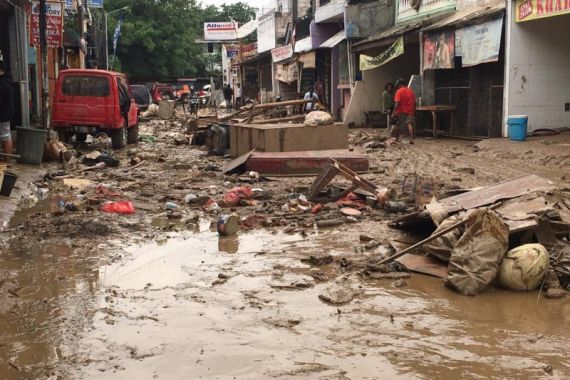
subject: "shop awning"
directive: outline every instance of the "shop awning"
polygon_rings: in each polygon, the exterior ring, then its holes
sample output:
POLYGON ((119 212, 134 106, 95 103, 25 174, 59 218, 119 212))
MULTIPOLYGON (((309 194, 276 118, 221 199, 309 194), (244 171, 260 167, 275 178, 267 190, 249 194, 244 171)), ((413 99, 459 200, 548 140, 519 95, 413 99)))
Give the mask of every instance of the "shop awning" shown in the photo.
POLYGON ((240 39, 244 38, 250 35, 254 32, 256 31, 258 24, 257 18, 246 23, 237 29, 237 38, 240 39))
POLYGON ((297 53, 307 52, 312 50, 313 49, 312 42, 312 37, 310 36, 303 39, 296 41, 294 47, 294 52, 297 53))
POLYGON ((346 34, 344 30, 341 31, 334 35, 319 46, 321 48, 332 48, 334 47, 346 39, 346 34))
POLYGON ((406 34, 416 30, 420 29, 422 24, 419 22, 409 24, 401 25, 397 25, 393 27, 373 35, 353 45, 353 49, 357 52, 372 48, 390 44, 394 42, 400 37, 406 34))
POLYGON ((499 2, 499 3, 493 4, 487 6, 471 8, 466 10, 460 11, 440 21, 430 25, 422 29, 424 31, 428 31, 446 28, 452 26, 463 26, 496 16, 505 12, 505 2, 499 2))

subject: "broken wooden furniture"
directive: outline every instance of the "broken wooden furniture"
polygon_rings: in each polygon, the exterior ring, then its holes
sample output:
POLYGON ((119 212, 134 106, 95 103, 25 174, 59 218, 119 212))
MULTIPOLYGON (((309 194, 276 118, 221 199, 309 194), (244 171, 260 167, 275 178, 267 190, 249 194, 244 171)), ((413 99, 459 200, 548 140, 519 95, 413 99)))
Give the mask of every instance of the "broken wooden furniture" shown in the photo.
POLYGON ((444 113, 449 113, 450 117, 450 135, 453 136, 455 132, 454 129, 454 114, 456 110, 456 106, 444 105, 428 105, 426 106, 419 106, 415 109, 419 112, 425 111, 423 112, 430 112, 432 116, 433 128, 433 137, 436 138, 438 133, 437 126, 437 112, 444 113))
POLYGON ((316 126, 307 126, 303 124, 285 124, 273 123, 271 124, 234 124, 230 126, 230 154, 233 158, 238 157, 254 149, 259 152, 281 152, 304 151, 312 151, 338 149, 348 149, 348 127, 346 124, 336 123, 330 125, 316 126))
POLYGON ((329 202, 333 202, 360 188, 374 194, 377 188, 374 184, 361 177, 349 168, 334 159, 329 159, 329 165, 324 168, 312 185, 308 194, 309 201, 321 203, 322 199, 319 198, 320 192, 339 174, 353 183, 352 186, 332 199, 325 199, 329 202))

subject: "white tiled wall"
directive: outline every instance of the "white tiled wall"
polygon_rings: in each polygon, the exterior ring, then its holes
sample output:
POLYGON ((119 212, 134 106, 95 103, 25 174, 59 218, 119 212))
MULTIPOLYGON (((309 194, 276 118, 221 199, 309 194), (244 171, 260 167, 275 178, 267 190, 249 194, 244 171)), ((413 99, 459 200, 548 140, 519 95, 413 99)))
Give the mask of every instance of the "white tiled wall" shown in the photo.
POLYGON ((510 39, 511 45, 509 66, 508 115, 525 114, 529 116, 529 129, 570 127, 570 112, 564 112, 564 104, 570 102, 570 15, 563 15, 539 20, 517 23, 511 17, 511 30, 510 39))

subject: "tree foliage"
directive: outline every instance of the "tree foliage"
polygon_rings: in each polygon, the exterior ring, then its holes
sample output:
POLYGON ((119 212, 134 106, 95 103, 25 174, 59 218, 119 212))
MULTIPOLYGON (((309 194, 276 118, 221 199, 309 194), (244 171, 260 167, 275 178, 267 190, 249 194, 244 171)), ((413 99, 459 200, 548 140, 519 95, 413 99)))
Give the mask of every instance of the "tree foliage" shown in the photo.
MULTIPOLYGON (((241 24, 255 18, 255 8, 243 3, 224 5, 220 8, 213 6, 203 6, 194 0, 107 0, 104 5, 107 12, 127 6, 129 8, 121 13, 123 18, 120 38, 117 48, 114 69, 127 73, 131 79, 138 81, 168 80, 174 78, 205 75, 209 59, 203 55, 204 47, 195 41, 203 37, 203 22, 236 20, 241 24)), ((109 54, 113 55, 112 44, 114 31, 121 14, 117 12, 109 16, 108 28, 109 44, 109 54)))

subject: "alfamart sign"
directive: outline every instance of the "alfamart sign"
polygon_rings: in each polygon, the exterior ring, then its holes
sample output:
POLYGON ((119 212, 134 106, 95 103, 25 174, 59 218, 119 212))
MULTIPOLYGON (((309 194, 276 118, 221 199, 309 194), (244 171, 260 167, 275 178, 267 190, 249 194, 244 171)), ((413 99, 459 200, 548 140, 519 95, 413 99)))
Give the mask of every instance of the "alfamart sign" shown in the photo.
POLYGON ((519 22, 527 21, 555 16, 565 14, 570 14, 570 0, 517 0, 515 8, 516 12, 516 21, 519 22))
POLYGON ((208 22, 204 24, 204 39, 209 41, 232 40, 236 40, 237 36, 238 22, 208 22))

